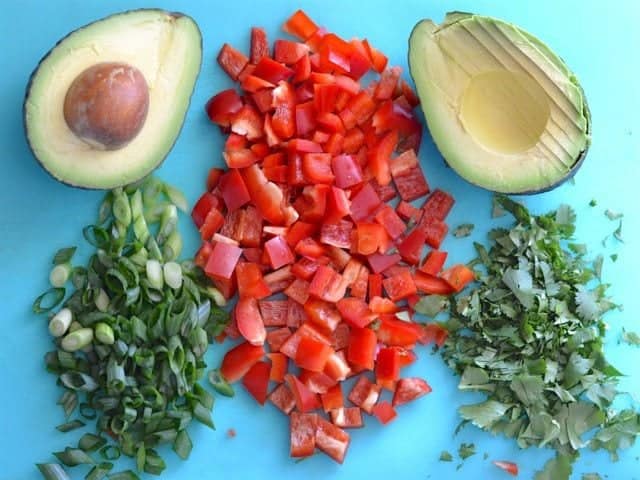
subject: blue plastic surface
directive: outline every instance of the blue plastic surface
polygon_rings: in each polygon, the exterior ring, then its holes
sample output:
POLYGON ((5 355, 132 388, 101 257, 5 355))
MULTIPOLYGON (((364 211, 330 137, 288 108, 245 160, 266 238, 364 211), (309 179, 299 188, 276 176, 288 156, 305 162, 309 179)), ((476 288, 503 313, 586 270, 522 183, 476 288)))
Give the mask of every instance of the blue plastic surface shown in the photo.
MULTIPOLYGON (((82 243, 81 227, 94 220, 101 193, 70 188, 53 180, 40 168, 28 150, 22 131, 22 100, 29 75, 41 57, 66 33, 98 18, 122 10, 150 6, 183 11, 196 19, 203 33, 204 61, 182 135, 158 174, 185 191, 191 203, 200 195, 208 167, 221 164, 222 137, 203 114, 203 105, 212 93, 231 86, 231 82, 214 62, 223 41, 247 50, 250 26, 263 25, 272 41, 280 34, 280 25, 298 7, 303 7, 318 23, 346 37, 365 37, 389 56, 391 64, 402 66, 407 79, 407 38, 414 24, 423 17, 441 20, 447 10, 473 11, 513 21, 543 39, 564 58, 582 81, 593 115, 593 143, 587 159, 574 181, 551 192, 524 199, 538 213, 568 201, 578 211, 578 239, 606 257, 604 276, 616 300, 624 305, 624 311, 610 313, 606 350, 613 364, 628 375, 621 383, 622 390, 637 393, 640 386, 640 349, 619 343, 621 329, 639 330, 638 268, 640 264, 640 232, 638 183, 640 90, 639 31, 640 2, 633 0, 604 2, 539 0, 535 2, 393 0, 288 2, 284 1, 144 1, 31 0, 3 2, 0 29, 2 36, 0 88, 0 324, 0 480, 40 479, 34 463, 54 460, 50 453, 76 441, 81 432, 62 434, 53 428, 64 421, 61 410, 55 403, 60 393, 53 377, 45 372, 42 356, 51 346, 45 320, 31 313, 32 299, 46 288, 51 255, 57 248, 82 243), (622 211, 624 244, 610 238, 605 248, 600 241, 618 226, 603 215, 605 208, 622 211), (611 253, 620 254, 616 264, 608 260, 611 253), (598 201, 596 208, 587 206, 592 197, 598 201)), ((322 454, 298 463, 288 457, 288 420, 271 405, 259 408, 240 386, 234 399, 218 398, 214 410, 216 432, 196 423, 189 429, 195 446, 189 460, 183 463, 168 449, 162 449, 169 466, 162 478, 167 480, 228 478, 239 479, 348 479, 507 478, 489 460, 511 460, 520 464, 521 478, 531 478, 551 455, 551 450, 519 450, 515 442, 493 437, 470 426, 454 437, 458 406, 475 398, 456 390, 457 381, 438 356, 422 348, 419 360, 407 373, 426 377, 435 390, 431 395, 402 408, 398 419, 384 428, 368 417, 364 429, 352 431, 352 443, 345 464, 339 467, 322 454), (457 471, 458 459, 446 464, 437 460, 442 450, 456 452, 462 442, 474 442, 478 451, 457 471), (231 427, 238 433, 234 439, 225 434, 231 427)), ((490 194, 465 182, 444 166, 427 133, 419 156, 431 184, 451 191, 458 201, 450 217, 450 226, 470 221, 477 226, 470 239, 447 238, 444 247, 456 261, 472 258, 472 240, 482 240, 495 223, 490 220, 490 194)), ((577 463, 572 478, 579 479, 584 472, 598 472, 612 479, 638 478, 640 445, 636 445, 613 464, 605 453, 585 453, 577 463)), ((194 252, 198 236, 187 217, 180 224, 187 240, 185 252, 194 252)), ((217 365, 226 346, 215 346, 206 357, 210 365, 217 365)), ((84 470, 78 466, 72 478, 83 478, 84 470)), ((119 467, 132 468, 134 463, 121 460, 119 467)))

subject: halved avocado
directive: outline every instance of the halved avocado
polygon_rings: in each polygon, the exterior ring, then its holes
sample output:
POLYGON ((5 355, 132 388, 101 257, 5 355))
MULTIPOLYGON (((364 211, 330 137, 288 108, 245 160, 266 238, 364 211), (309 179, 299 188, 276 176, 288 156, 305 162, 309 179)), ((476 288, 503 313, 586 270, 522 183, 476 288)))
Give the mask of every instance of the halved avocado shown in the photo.
POLYGON ((443 24, 437 25, 430 20, 423 20, 414 27, 409 40, 409 66, 432 137, 447 163, 466 180, 489 190, 506 193, 535 193, 551 189, 573 175, 584 159, 590 140, 591 120, 584 93, 576 78, 563 61, 538 39, 516 26, 494 18, 455 12, 447 15, 443 24))
POLYGON ((146 176, 160 165, 171 149, 181 129, 200 68, 202 56, 202 41, 199 28, 193 19, 182 14, 153 9, 143 9, 115 14, 85 26, 64 37, 40 62, 30 79, 24 103, 24 124, 29 145, 40 164, 55 178, 70 185, 87 188, 107 189, 132 183, 146 176), (106 125, 107 130, 91 135, 91 118, 106 125), (125 86, 112 94, 121 97, 109 98, 108 90, 113 79, 125 86), (137 123, 119 137, 123 118, 137 123), (123 104, 120 114, 106 107, 123 104), (102 105, 94 116, 89 111, 96 104, 102 105), (140 95, 131 97, 132 84, 140 95), (132 105, 138 109, 134 112, 127 110, 132 105), (77 107, 73 113, 69 105, 77 107), (84 103, 74 102, 79 97, 84 103))

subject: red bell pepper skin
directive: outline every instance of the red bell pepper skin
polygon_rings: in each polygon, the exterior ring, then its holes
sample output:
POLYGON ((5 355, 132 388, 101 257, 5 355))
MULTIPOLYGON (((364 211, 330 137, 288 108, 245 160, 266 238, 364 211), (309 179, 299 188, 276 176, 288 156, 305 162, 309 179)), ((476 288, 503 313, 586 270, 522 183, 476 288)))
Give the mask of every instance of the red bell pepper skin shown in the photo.
POLYGON ((211 277, 221 279, 230 279, 234 271, 239 259, 242 254, 242 249, 236 246, 227 243, 217 242, 214 246, 205 267, 205 273, 211 277))
POLYGON ((316 445, 316 431, 319 418, 317 414, 301 413, 292 410, 290 417, 290 457, 306 457, 310 456, 314 453, 316 445))
POLYGON ((475 280, 475 273, 465 265, 461 264, 457 264, 447 269, 441 273, 440 277, 448 283, 455 292, 459 292, 465 288, 470 283, 475 280))
POLYGON ((265 353, 264 348, 261 346, 250 345, 247 341, 238 345, 227 352, 224 357, 220 369, 221 375, 230 383, 235 382, 241 379, 251 367, 254 364, 263 358, 265 353))
POLYGON ((266 362, 262 361, 258 361, 247 371, 242 380, 242 384, 260 405, 264 405, 266 401, 270 374, 270 365, 266 362))
POLYGON ((392 403, 393 406, 398 406, 410 402, 431 392, 432 390, 428 383, 422 379, 413 377, 415 378, 406 378, 400 379, 397 383, 396 389, 393 396, 392 403))
POLYGON ((383 401, 376 404, 373 408, 373 415, 379 420, 381 424, 386 425, 397 417, 397 413, 393 407, 388 401, 383 401))
POLYGON ((348 360, 351 364, 356 365, 369 370, 373 370, 374 366, 376 344, 377 340, 376 333, 372 330, 368 328, 352 328, 350 337, 347 356, 348 360))
POLYGON ((242 336, 250 343, 254 345, 263 345, 266 338, 266 332, 258 304, 257 300, 254 298, 241 297, 238 301, 235 307, 235 316, 238 328, 242 336))

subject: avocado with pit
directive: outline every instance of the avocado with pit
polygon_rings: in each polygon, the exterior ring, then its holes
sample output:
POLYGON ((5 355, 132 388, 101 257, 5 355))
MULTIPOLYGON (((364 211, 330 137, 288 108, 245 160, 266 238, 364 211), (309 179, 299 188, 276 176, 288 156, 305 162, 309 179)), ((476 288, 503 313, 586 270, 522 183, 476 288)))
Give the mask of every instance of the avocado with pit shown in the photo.
POLYGON ((153 9, 140 9, 116 14, 89 24, 67 35, 42 59, 30 79, 24 102, 24 123, 27 140, 34 155, 43 168, 58 180, 73 186, 96 189, 108 189, 136 182, 150 173, 160 165, 175 143, 185 118, 202 61, 202 42, 200 30, 193 19, 183 14, 153 9))
POLYGON ((538 193, 555 187, 574 174, 584 160, 590 141, 591 120, 584 93, 575 76, 560 58, 538 39, 516 26, 491 17, 456 12, 448 14, 440 26, 429 20, 423 20, 414 27, 409 40, 409 65, 432 138, 448 164, 467 181, 492 191, 507 193, 538 193))

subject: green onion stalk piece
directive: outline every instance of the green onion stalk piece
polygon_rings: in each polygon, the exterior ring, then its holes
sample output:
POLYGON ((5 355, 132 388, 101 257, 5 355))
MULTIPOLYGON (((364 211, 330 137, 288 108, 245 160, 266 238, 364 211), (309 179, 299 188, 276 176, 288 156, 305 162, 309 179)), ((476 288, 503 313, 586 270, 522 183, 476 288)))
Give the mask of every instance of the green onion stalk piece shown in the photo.
POLYGON ((62 287, 66 284, 70 277, 72 272, 72 267, 70 263, 62 263, 54 266, 51 271, 49 277, 50 284, 54 287, 58 288, 62 287))
POLYGON ((83 349, 92 343, 94 333, 92 329, 83 327, 68 334, 62 339, 61 344, 62 347, 65 351, 72 352, 83 349))
POLYGON ((111 326, 104 322, 100 322, 95 325, 94 330, 94 335, 97 340, 101 343, 107 345, 112 345, 115 341, 114 332, 111 326))
POLYGON ((49 331, 53 337, 60 337, 64 335, 67 331, 72 322, 73 316, 71 310, 68 308, 63 308, 57 313, 52 317, 49 323, 49 331))

